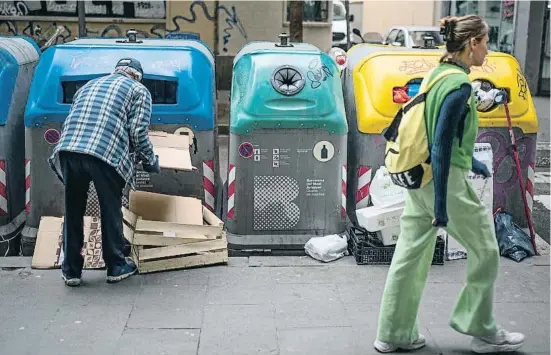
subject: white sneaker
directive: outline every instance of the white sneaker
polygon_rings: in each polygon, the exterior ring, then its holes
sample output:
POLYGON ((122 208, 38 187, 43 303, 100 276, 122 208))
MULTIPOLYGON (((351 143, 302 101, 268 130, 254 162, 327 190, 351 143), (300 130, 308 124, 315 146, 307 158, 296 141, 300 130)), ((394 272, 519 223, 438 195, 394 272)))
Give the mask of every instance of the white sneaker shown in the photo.
POLYGON ((473 352, 478 353, 512 352, 517 350, 524 345, 525 336, 520 333, 515 333, 509 332, 499 327, 496 334, 490 337, 474 338, 471 345, 473 352))
POLYGON ((424 336, 420 334, 418 339, 412 343, 408 345, 397 345, 379 341, 380 340, 376 340, 373 345, 376 350, 382 353, 388 353, 395 352, 399 350, 407 351, 420 349, 426 345, 426 340, 424 336))

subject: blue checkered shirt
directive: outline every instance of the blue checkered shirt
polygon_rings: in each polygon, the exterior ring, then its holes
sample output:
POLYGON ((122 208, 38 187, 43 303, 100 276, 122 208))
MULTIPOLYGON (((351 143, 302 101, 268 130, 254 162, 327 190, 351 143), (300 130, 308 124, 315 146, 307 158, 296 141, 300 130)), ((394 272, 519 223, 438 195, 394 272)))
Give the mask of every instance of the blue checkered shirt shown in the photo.
POLYGON ((134 164, 141 160, 145 164, 153 165, 155 161, 155 155, 148 135, 152 106, 151 94, 145 86, 122 73, 118 73, 91 80, 78 90, 74 97, 73 103, 69 114, 64 123, 60 140, 49 159, 50 165, 60 180, 63 182, 62 176, 56 166, 59 151, 66 151, 86 154, 99 158, 114 168, 132 189, 135 189, 135 183, 134 164))

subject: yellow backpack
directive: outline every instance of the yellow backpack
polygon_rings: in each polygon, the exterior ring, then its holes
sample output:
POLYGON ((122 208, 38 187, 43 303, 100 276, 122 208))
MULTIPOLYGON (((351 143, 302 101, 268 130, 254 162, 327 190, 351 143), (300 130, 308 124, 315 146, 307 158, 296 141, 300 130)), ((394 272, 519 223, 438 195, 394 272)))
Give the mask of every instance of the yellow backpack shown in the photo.
POLYGON ((419 93, 401 107, 384 135, 387 141, 385 152, 385 165, 394 184, 407 189, 419 189, 431 181, 433 177, 431 165, 431 157, 428 136, 428 129, 425 117, 425 100, 430 89, 440 80, 448 75, 457 74, 466 75, 462 70, 449 69, 442 72, 429 82, 432 71, 426 75, 420 86, 419 93))

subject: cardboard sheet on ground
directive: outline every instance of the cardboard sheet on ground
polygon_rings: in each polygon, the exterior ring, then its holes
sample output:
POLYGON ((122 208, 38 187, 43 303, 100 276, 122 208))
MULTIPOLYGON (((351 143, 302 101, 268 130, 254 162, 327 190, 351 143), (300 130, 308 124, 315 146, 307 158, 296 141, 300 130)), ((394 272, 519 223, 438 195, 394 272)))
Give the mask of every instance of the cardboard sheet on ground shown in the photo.
POLYGON ((159 131, 149 131, 149 137, 151 142, 154 147, 155 154, 157 154, 159 158, 159 164, 161 168, 174 169, 184 171, 191 171, 197 169, 192 165, 190 153, 190 146, 191 144, 190 137, 186 135, 177 135, 159 131))
MULTIPOLYGON (((209 211, 203 207, 200 200, 193 198, 164 195, 132 190, 130 194, 130 211, 122 206, 124 222, 123 224, 125 237, 131 244, 140 243, 150 245, 167 246, 190 243, 218 238, 222 230, 223 224, 209 211), (127 225, 132 224, 132 229, 127 225)), ((62 243, 63 218, 44 216, 41 220, 38 232, 36 245, 31 267, 43 269, 59 268, 63 260, 62 243)), ((85 258, 84 269, 95 269, 105 267, 102 255, 101 228, 101 220, 96 217, 84 217, 84 246, 81 253, 85 258)))

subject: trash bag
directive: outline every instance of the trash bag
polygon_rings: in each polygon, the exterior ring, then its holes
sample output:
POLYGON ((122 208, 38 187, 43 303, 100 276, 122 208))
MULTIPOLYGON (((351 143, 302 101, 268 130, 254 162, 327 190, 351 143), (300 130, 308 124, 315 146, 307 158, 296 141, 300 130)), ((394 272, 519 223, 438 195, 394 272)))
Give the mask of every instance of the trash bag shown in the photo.
POLYGON ((305 252, 314 259, 325 262, 330 262, 338 259, 348 254, 348 250, 347 235, 342 236, 337 234, 327 235, 327 236, 311 238, 305 245, 305 252))
POLYGON ((528 257, 534 256, 535 252, 531 243, 531 239, 519 226, 514 223, 510 214, 505 212, 498 212, 495 218, 495 227, 496 235, 501 256, 507 257, 517 262, 520 262, 528 257))

